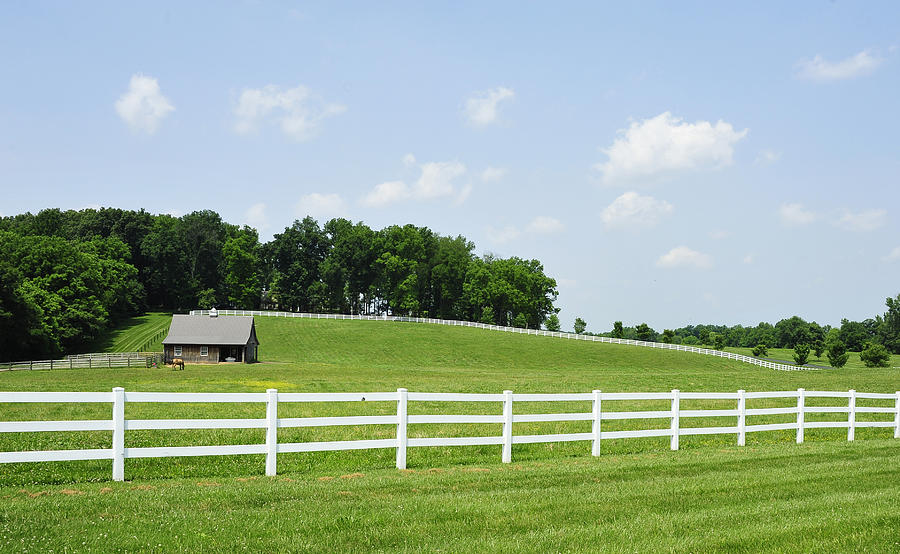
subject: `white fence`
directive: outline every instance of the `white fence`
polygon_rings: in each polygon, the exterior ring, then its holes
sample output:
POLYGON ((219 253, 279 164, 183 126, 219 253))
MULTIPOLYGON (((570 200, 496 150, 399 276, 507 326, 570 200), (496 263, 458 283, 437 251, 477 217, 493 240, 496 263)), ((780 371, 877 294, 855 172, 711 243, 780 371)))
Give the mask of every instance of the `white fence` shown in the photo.
POLYGON ((796 443, 803 443, 806 428, 847 428, 847 439, 853 441, 857 427, 893 427, 895 438, 900 438, 900 390, 894 394, 826 391, 718 392, 600 392, 565 394, 517 394, 507 390, 501 394, 409 392, 402 388, 394 392, 354 393, 280 393, 273 388, 264 393, 183 393, 127 392, 121 387, 108 392, 0 392, 0 403, 111 403, 113 412, 110 420, 0 422, 0 433, 81 431, 112 431, 112 448, 100 449, 0 452, 0 463, 111 459, 113 480, 123 481, 125 458, 265 454, 265 475, 275 475, 277 454, 368 449, 396 449, 396 468, 405 469, 408 447, 501 445, 501 461, 509 464, 514 444, 590 441, 593 456, 600 456, 601 440, 649 437, 670 437, 670 449, 678 450, 680 436, 707 434, 734 434, 738 445, 744 446, 747 433, 796 429, 796 443), (264 444, 199 446, 126 447, 125 432, 132 430, 169 430, 174 429, 266 429, 264 444), (264 419, 125 419, 126 403, 255 403, 266 406, 264 419), (396 425, 396 437, 383 439, 292 443, 278 443, 278 428, 396 425), (326 403, 331 402, 396 402, 396 415, 278 418, 278 405, 285 403, 326 403), (409 437, 408 426, 419 424, 501 424, 500 436, 462 437, 409 437), (433 402, 500 403, 499 414, 455 414, 409 415, 409 402, 433 402), (515 423, 589 421, 593 424, 590 432, 560 434, 514 435, 515 423), (591 412, 543 413, 514 413, 515 402, 591 402, 591 412), (603 431, 603 422, 614 420, 641 420, 646 419, 670 419, 668 428, 603 431), (610 403, 645 400, 668 401, 671 409, 656 411, 609 411, 610 403), (735 418, 734 425, 714 427, 684 427, 681 420, 700 417, 735 418), (681 400, 734 401, 735 408, 682 410, 681 400), (748 400, 796 397, 796 407, 747 408, 748 400), (796 413, 795 422, 758 424, 748 423, 750 417, 796 413), (847 413, 847 421, 806 421, 805 414, 847 413), (806 406, 807 398, 847 399, 838 406, 806 406), (891 414, 894 421, 856 421, 859 413, 891 414), (891 400, 894 406, 857 406, 858 399, 891 400))
MULTIPOLYGON (((818 370, 814 368, 775 363, 748 356, 728 352, 685 345, 681 345, 586 335, 572 333, 491 325, 477 322, 383 315, 384 316, 289 312, 234 310, 218 309, 218 315, 259 316, 294 318, 404 322, 425 323, 454 326, 460 326, 531 335, 555 337, 576 340, 638 346, 679 351, 715 356, 752 364, 767 368, 785 371, 810 370, 818 370)), ((191 310, 189 315, 208 315, 209 310, 191 310)))
POLYGON ((38 360, 0 363, 0 371, 73 369, 82 368, 113 368, 136 367, 149 367, 153 361, 162 364, 162 354, 147 352, 124 352, 122 353, 97 353, 70 355, 63 359, 47 360, 38 360))

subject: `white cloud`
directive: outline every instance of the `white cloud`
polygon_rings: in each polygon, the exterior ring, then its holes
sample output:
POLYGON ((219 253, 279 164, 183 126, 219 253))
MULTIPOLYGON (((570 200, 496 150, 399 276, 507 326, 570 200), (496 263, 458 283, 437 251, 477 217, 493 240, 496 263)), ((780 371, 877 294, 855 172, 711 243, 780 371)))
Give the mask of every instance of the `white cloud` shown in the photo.
POLYGON ((337 217, 344 217, 346 214, 346 208, 343 199, 336 193, 327 194, 315 193, 311 193, 301 197, 296 206, 296 214, 301 217, 311 216, 318 220, 325 221, 337 217))
POLYGON ((609 148, 600 150, 610 158, 606 162, 597 164, 593 167, 603 173, 603 183, 608 184, 654 179, 670 173, 689 170, 715 169, 731 164, 735 144, 747 135, 748 130, 735 131, 731 124, 720 120, 715 124, 705 121, 688 123, 665 112, 655 117, 632 123, 629 128, 619 130, 620 135, 609 148))
POLYGON ((262 123, 270 121, 279 125, 284 134, 298 141, 307 140, 315 135, 320 124, 326 118, 343 113, 346 109, 344 105, 323 102, 312 95, 307 87, 301 85, 291 89, 286 89, 270 84, 260 89, 244 89, 234 110, 236 118, 235 131, 241 134, 254 132, 262 123))
POLYGON ((501 180, 508 173, 507 169, 503 168, 488 167, 481 173, 480 177, 483 182, 495 182, 501 180))
POLYGON ((837 225, 846 230, 858 232, 866 232, 875 230, 885 225, 887 216, 887 211, 883 209, 872 209, 866 211, 855 213, 846 213, 838 220, 837 225))
POLYGON ((769 149, 761 150, 754 161, 755 165, 770 165, 776 162, 781 158, 782 154, 778 152, 769 149))
POLYGON ((552 234, 562 232, 566 227, 558 220, 552 217, 546 216, 537 216, 528 224, 527 228, 528 232, 535 234, 552 234))
POLYGON ((798 63, 798 77, 818 81, 832 81, 848 79, 867 75, 873 73, 884 60, 874 55, 869 50, 864 50, 853 56, 837 62, 830 62, 823 59, 820 55, 816 55, 812 60, 803 60, 798 63))
POLYGON ((671 250, 667 253, 663 255, 657 260, 656 265, 660 267, 672 268, 679 267, 691 267, 701 269, 709 269, 712 265, 712 258, 707 255, 691 249, 685 246, 679 246, 671 250))
POLYGON ((891 252, 882 258, 883 261, 890 262, 900 260, 900 246, 894 248, 891 252))
MULTIPOLYGON (((402 181, 391 181, 379 184, 362 199, 362 203, 371 207, 382 207, 402 201, 411 199, 425 201, 440 198, 452 198, 454 206, 461 204, 468 198, 472 190, 471 182, 457 188, 456 181, 467 172, 465 165, 459 162, 428 162, 420 165, 421 172, 417 181, 411 186, 402 181)), ((404 163, 411 160, 414 164, 415 157, 411 154, 407 154, 404 158, 404 163)))
POLYGON ((368 206, 373 207, 383 207, 407 199, 411 196, 408 185, 401 181, 388 181, 375 186, 374 189, 363 198, 363 203, 368 206))
POLYGON ((416 160, 415 156, 411 153, 407 153, 403 158, 403 164, 408 167, 412 167, 416 164, 416 160))
POLYGON ((464 112, 470 124, 477 126, 485 126, 497 121, 499 114, 498 106, 501 101, 514 98, 515 94, 513 90, 503 87, 497 87, 484 92, 475 93, 474 95, 466 100, 464 112))
POLYGON ((709 237, 715 240, 723 240, 730 237, 731 233, 725 230, 716 230, 709 233, 709 237))
POLYGON ((742 261, 743 263, 748 265, 753 263, 755 258, 753 254, 749 254, 745 255, 742 261))
POLYGON ((601 212, 601 218, 606 228, 645 228, 655 226, 663 216, 670 214, 673 210, 673 205, 663 200, 658 200, 650 196, 642 196, 635 192, 626 192, 617 198, 601 212))
POLYGON ((466 168, 462 163, 456 162, 429 162, 421 165, 421 175, 415 185, 413 193, 417 198, 428 199, 439 197, 452 196, 455 191, 453 183, 454 179, 462 175, 466 172, 466 168))
POLYGON ((813 212, 807 209, 801 203, 787 203, 781 205, 779 209, 779 214, 783 223, 787 225, 794 226, 806 225, 812 223, 817 219, 817 215, 813 212))
POLYGON ((157 130, 161 120, 175 109, 166 97, 161 94, 157 78, 136 74, 131 77, 128 91, 121 96, 115 103, 115 110, 121 118, 129 127, 136 131, 141 131, 152 134, 157 130))
POLYGON ((244 220, 246 224, 256 229, 262 235, 264 230, 270 226, 267 214, 266 213, 266 203, 257 203, 250 206, 245 213, 244 220))

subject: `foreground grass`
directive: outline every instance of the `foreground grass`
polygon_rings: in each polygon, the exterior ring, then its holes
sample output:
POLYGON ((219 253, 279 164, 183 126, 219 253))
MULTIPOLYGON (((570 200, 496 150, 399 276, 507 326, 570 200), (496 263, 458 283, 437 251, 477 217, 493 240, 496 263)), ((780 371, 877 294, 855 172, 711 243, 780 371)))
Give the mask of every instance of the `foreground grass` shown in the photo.
POLYGON ((378 470, 343 474, 327 470, 255 478, 179 479, 65 486, 0 487, 0 551, 126 550, 131 551, 202 551, 247 549, 259 551, 534 551, 895 551, 900 549, 900 480, 896 479, 900 453, 894 441, 875 440, 866 442, 767 446, 556 459, 500 465, 422 468, 414 471, 378 470))

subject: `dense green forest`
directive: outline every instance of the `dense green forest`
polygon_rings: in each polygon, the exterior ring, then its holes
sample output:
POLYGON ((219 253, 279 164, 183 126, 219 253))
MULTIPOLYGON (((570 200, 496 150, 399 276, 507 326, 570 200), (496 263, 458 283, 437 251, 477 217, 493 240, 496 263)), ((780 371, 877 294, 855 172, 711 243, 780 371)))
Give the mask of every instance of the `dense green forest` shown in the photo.
POLYGON ((468 320, 535 328, 557 311, 553 304, 557 297, 556 281, 546 276, 540 261, 475 255, 475 245, 461 236, 442 236, 423 226, 392 226, 379 230, 343 219, 333 219, 322 225, 310 217, 297 221, 266 243, 260 243, 256 230, 227 223, 214 211, 198 211, 180 217, 109 208, 66 211, 55 209, 0 218, 0 279, 0 361, 44 357, 77 351, 122 319, 150 308, 176 310, 212 307, 346 313, 391 314, 468 320))

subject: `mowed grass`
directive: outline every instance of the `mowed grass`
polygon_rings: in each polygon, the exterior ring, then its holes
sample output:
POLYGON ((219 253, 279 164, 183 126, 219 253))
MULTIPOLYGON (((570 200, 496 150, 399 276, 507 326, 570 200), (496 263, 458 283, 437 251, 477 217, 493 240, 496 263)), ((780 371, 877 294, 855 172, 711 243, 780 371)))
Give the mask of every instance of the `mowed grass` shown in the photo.
MULTIPOLYGON (((589 442, 513 446, 513 465, 500 464, 498 446, 411 448, 406 472, 394 470, 394 449, 278 455, 278 478, 264 478, 262 455, 126 460, 126 483, 110 483, 110 461, 0 465, 0 550, 207 550, 230 548, 285 550, 522 550, 526 551, 767 550, 898 550, 900 441, 892 439, 893 429, 858 429, 856 442, 846 443, 846 429, 807 430, 805 444, 795 445, 793 431, 748 434, 747 447, 736 448, 734 435, 682 436, 680 452, 668 451, 668 438, 604 440, 601 457, 591 458, 589 442)), ((501 392, 669 391, 796 390, 855 390, 892 393, 900 387, 897 370, 852 368, 842 370, 782 372, 695 354, 423 324, 256 318, 262 364, 188 365, 184 373, 161 368, 0 373, 0 390, 108 390, 237 392, 242 391, 390 391, 402 386, 412 391, 501 392)), ((125 446, 263 443, 263 430, 209 430, 205 431, 128 431, 125 446)), ((264 417, 263 404, 128 404, 126 418, 264 417)), ((9 433, 0 435, 0 450, 109 448, 109 432, 9 433)), ((109 419, 109 405, 0 405, 3 420, 109 419)), ((391 414, 397 409, 391 402, 279 404, 279 416, 391 414)), ((279 430, 279 442, 394 437, 393 425, 279 430)), ((410 436, 500 435, 500 425, 410 425, 410 436)), ((500 413, 500 404, 410 403, 410 413, 500 413)), ((589 431, 589 422, 515 424, 515 434, 589 431)), ((516 403, 516 413, 588 412, 590 403, 516 403)), ((605 430, 668 427, 669 419, 603 423, 605 430)), ((605 410, 665 410, 668 401, 607 403, 605 410)), ((734 418, 683 419, 682 426, 734 425, 734 418)), ((682 409, 733 408, 733 402, 682 401, 682 409)), ((789 422, 795 415, 753 417, 749 423, 789 422)), ((791 406, 792 400, 755 400, 751 407, 791 406)), ((806 419, 846 419, 846 414, 809 415, 806 419)), ((890 401, 860 401, 859 405, 890 406, 890 401)), ((840 400, 809 400, 807 404, 836 405, 840 400)), ((890 419, 881 414, 859 414, 858 419, 890 419)))
POLYGON ((172 314, 165 312, 150 312, 143 315, 127 319, 115 329, 106 334, 99 340, 89 345, 85 350, 91 352, 136 352, 140 351, 155 352, 162 352, 162 342, 171 322, 172 314))

